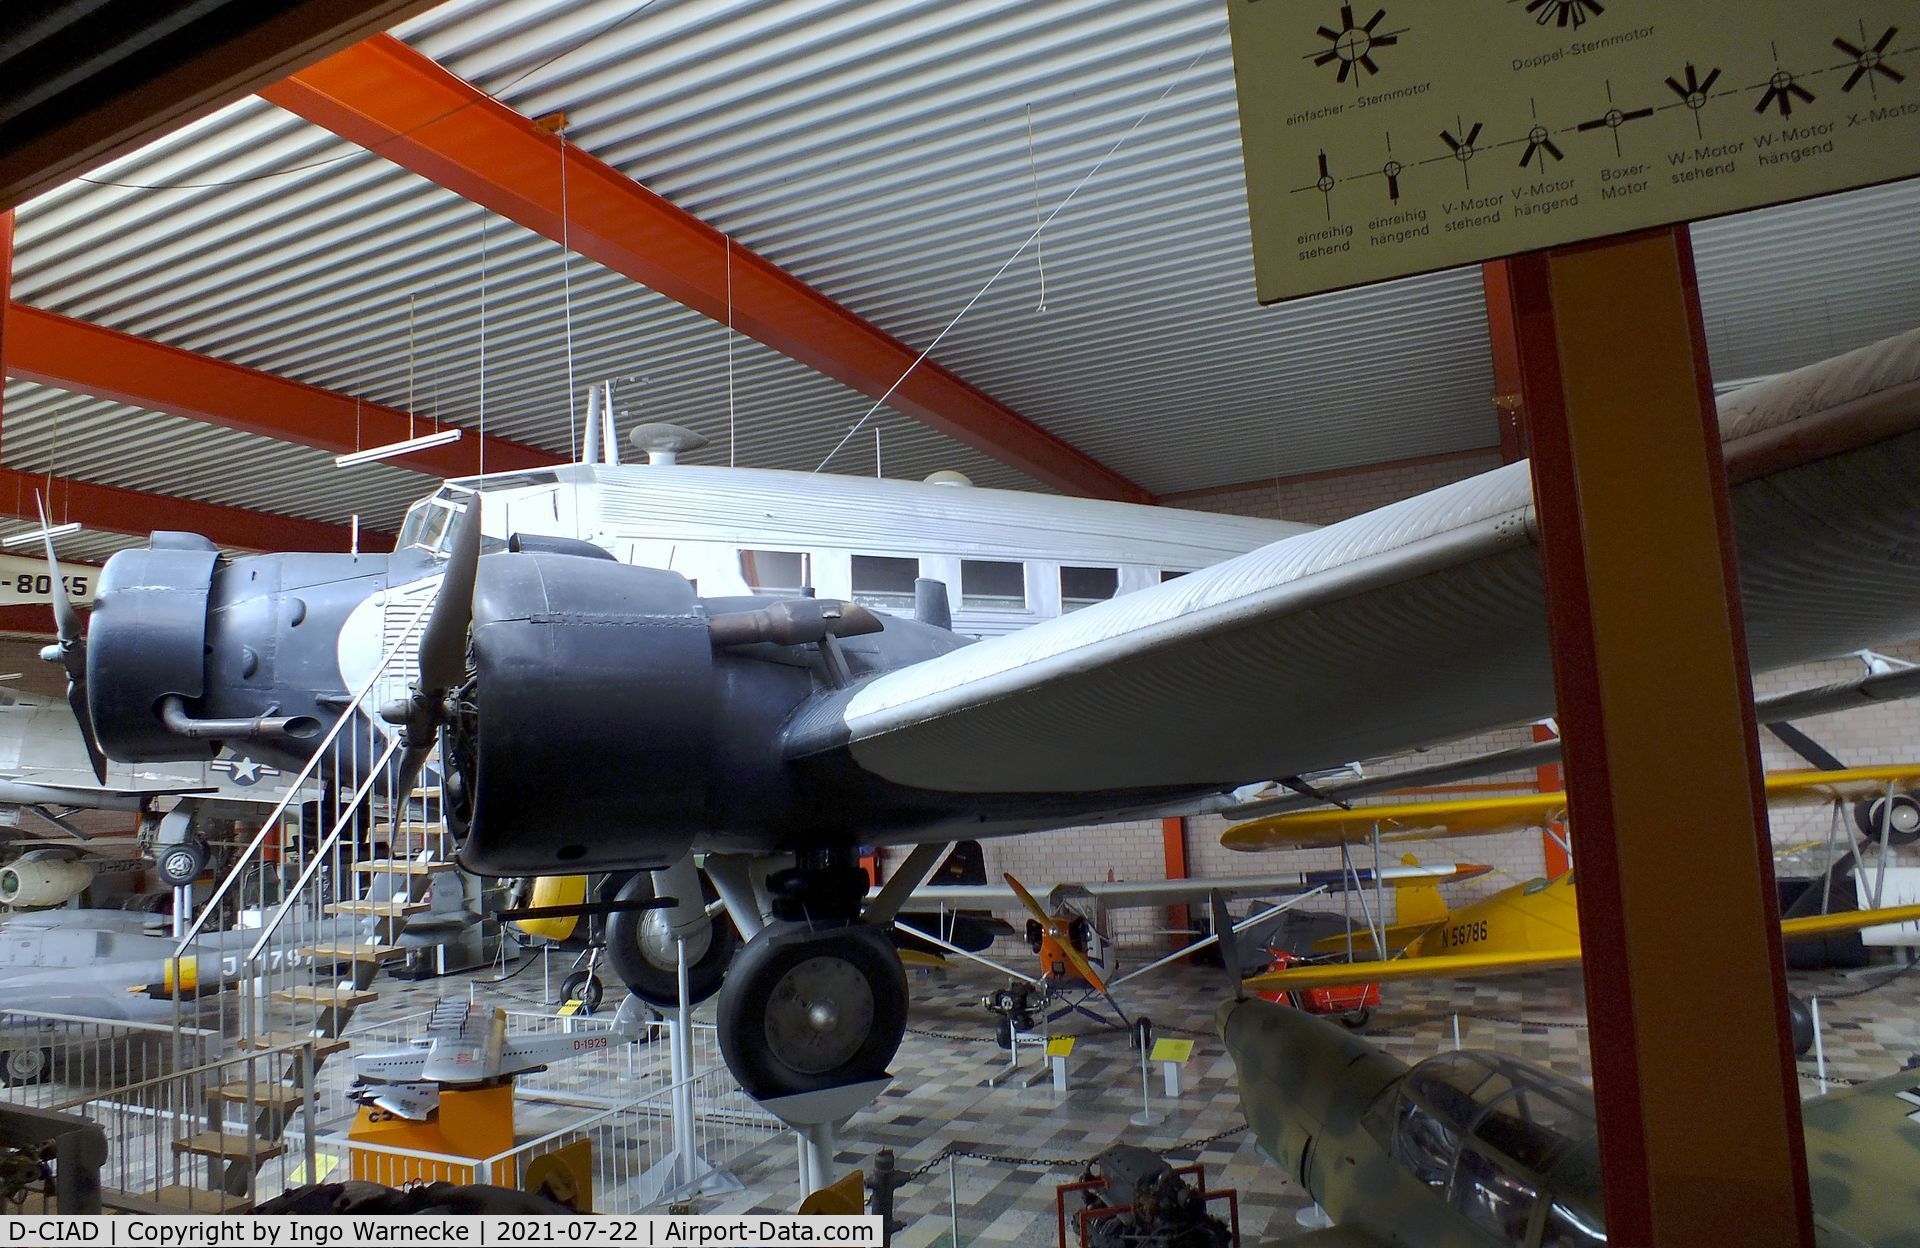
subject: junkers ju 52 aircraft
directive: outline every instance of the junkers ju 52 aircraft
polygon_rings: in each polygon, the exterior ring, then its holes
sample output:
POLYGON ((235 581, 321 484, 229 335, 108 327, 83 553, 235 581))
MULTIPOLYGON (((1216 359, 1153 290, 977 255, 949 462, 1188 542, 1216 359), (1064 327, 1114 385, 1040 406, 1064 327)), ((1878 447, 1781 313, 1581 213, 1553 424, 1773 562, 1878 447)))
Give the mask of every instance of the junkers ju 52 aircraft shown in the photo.
MULTIPOLYGON (((1515 463, 1322 529, 938 485, 680 465, 587 464, 452 482, 413 510, 393 555, 288 554, 226 559, 205 538, 166 532, 108 562, 86 636, 67 639, 61 653, 104 753, 122 759, 197 758, 222 742, 265 760, 298 764, 380 652, 385 611, 440 589, 420 638, 414 688, 386 708, 415 769, 440 740, 448 812, 468 870, 516 876, 630 870, 675 904, 642 924, 641 956, 666 984, 675 939, 687 938, 695 993, 719 992, 719 1037, 736 1077, 761 1099, 879 1077, 905 1030, 907 985, 886 926, 912 884, 865 906, 858 845, 918 845, 1197 808, 1248 782, 1293 777, 1550 713, 1551 669, 1528 466, 1515 463), (968 612, 1041 603, 1059 616, 971 642, 968 612), (737 932, 709 918, 691 854, 697 851, 737 932)), ((1753 663, 1761 671, 1908 635, 1919 617, 1920 332, 1727 396, 1720 405, 1753 663)))

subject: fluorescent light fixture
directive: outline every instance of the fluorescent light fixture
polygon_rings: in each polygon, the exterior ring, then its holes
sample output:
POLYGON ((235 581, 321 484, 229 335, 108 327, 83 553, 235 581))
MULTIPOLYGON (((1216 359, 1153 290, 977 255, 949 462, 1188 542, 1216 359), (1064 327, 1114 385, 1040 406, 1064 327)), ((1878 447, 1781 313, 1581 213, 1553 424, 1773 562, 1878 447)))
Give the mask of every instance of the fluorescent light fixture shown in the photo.
POLYGON ((335 461, 336 467, 345 467, 372 462, 453 443, 462 438, 463 430, 456 428, 448 428, 432 434, 336 456, 335 461))
POLYGON ((37 528, 12 534, 0 539, 0 545, 10 548, 38 544, 46 538, 56 538, 80 532, 83 526, 77 522, 70 522, 43 529, 37 528))

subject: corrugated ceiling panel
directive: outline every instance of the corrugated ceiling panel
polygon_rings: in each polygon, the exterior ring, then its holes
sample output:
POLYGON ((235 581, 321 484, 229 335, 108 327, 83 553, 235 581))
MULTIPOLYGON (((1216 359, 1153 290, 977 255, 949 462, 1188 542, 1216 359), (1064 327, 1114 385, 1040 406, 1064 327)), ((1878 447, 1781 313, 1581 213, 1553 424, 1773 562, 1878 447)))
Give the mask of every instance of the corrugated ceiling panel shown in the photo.
MULTIPOLYGON (((938 347, 937 360, 1151 490, 1172 491, 1491 444, 1494 434, 1478 271, 1434 275, 1264 310, 1254 306, 1232 75, 1219 0, 759 0, 589 0, 454 0, 402 29, 417 46, 527 115, 567 110, 574 140, 916 346, 928 344, 1097 164, 1099 171, 938 347)), ((622 377, 623 409, 691 425, 717 440, 697 461, 727 461, 729 337, 721 327, 256 100, 206 119, 95 176, 168 190, 72 184, 22 211, 15 294, 25 301, 471 426, 484 409, 488 430, 563 452, 572 441, 567 382, 622 377)), ((1920 322, 1920 188, 1909 184, 1703 225, 1696 233, 1715 369, 1724 377, 1769 373, 1920 322)), ((129 450, 87 462, 130 483, 328 518, 392 513, 418 486, 316 471, 311 457, 272 443, 31 391, 7 412, 6 462, 52 446, 30 428, 63 413, 129 450)), ((868 406, 867 399, 742 339, 730 360, 738 463, 811 469, 868 406)), ((881 458, 889 476, 958 467, 984 484, 1032 488, 1031 481, 915 423, 881 414, 881 458)), ((835 471, 874 470, 870 428, 834 459, 835 471)))

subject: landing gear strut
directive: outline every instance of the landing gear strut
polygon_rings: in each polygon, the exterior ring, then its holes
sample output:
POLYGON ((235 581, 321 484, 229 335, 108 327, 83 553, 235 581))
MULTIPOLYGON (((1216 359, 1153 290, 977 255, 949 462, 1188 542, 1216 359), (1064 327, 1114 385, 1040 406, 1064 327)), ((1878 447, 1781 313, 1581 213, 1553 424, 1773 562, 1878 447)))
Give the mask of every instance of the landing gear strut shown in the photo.
POLYGON ((904 1034, 908 1006, 906 977, 889 933, 858 918, 867 880, 846 851, 821 851, 769 880, 775 920, 752 938, 727 975, 718 1004, 718 1038, 727 1064, 749 1094, 763 1101, 881 1078, 904 1034))

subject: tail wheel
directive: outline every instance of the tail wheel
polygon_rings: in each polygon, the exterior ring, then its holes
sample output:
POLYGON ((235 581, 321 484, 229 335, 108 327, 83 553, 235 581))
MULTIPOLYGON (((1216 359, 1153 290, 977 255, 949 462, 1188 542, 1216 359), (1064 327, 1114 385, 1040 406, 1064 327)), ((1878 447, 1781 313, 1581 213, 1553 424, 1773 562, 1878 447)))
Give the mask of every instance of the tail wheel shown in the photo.
MULTIPOLYGON (((608 962, 630 991, 647 1003, 667 1010, 679 1007, 677 942, 672 938, 661 911, 619 911, 608 918, 606 933, 608 962)), ((731 921, 723 914, 710 919, 705 939, 688 941, 688 993, 694 1005, 713 996, 720 988, 740 942, 731 921)), ((618 892, 622 902, 653 897, 652 877, 643 871, 634 875, 618 892)), ((718 895, 703 874, 703 895, 710 904, 718 895)))
POLYGON ((1814 1048, 1814 1024, 1810 1008, 1804 1000, 1790 993, 1787 996, 1791 1039, 1795 1056, 1804 1056, 1814 1048))
POLYGON ((1372 1017, 1372 1010, 1366 1006, 1343 1013, 1339 1017, 1339 1021, 1348 1029, 1352 1031, 1360 1031, 1364 1029, 1372 1017))
POLYGON ((750 941, 726 980, 719 1002, 718 1037, 727 1065, 749 1095, 764 1100, 882 1078, 904 1035, 908 1007, 907 982, 897 952, 884 931, 862 923, 829 928, 782 922, 770 926, 750 941))
POLYGON ((1854 807, 1856 823, 1863 835, 1876 842, 1881 838, 1883 821, 1888 824, 1887 833, 1889 844, 1904 847, 1920 842, 1920 802, 1913 794, 1900 793, 1859 802, 1854 807))
POLYGON ((604 997, 604 987, 598 976, 587 970, 580 970, 571 974, 563 981, 561 995, 562 1001, 579 1001, 586 1014, 591 1015, 598 1011, 604 997))

